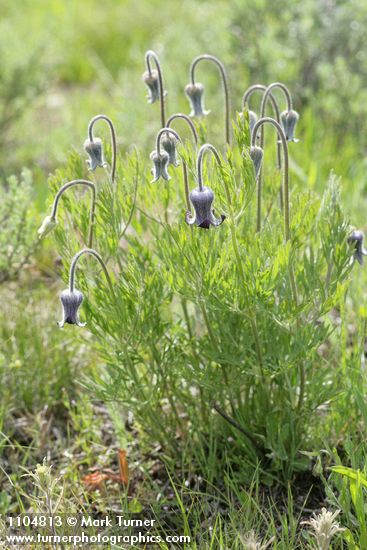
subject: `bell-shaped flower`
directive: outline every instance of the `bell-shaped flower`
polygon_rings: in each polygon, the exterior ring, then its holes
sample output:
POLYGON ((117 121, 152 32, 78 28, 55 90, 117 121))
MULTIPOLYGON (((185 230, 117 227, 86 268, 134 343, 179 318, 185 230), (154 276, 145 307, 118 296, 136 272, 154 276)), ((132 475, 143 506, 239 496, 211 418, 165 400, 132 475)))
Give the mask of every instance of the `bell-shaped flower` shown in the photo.
POLYGON ((348 238, 348 244, 354 247, 355 251, 353 255, 353 261, 357 260, 359 264, 363 266, 363 256, 367 256, 367 250, 363 247, 364 236, 363 232, 359 230, 354 230, 348 238))
MULTIPOLYGON (((149 71, 144 72, 142 77, 144 82, 147 87, 148 91, 147 99, 150 104, 154 103, 160 99, 159 81, 159 77, 158 70, 152 69, 149 73, 149 71)), ((167 92, 165 90, 163 96, 165 96, 167 92)))
POLYGON ((193 217, 189 211, 186 215, 186 222, 190 225, 197 225, 197 226, 205 229, 209 229, 210 225, 217 226, 221 225, 226 217, 222 214, 220 218, 216 218, 212 206, 214 199, 214 192, 209 188, 203 185, 202 190, 198 187, 191 191, 190 196, 190 200, 193 206, 195 213, 193 217))
POLYGON ((255 173, 256 179, 259 175, 263 158, 264 152, 262 148, 258 146, 251 146, 250 149, 250 156, 253 162, 255 173))
POLYGON ((283 128, 286 139, 290 142, 298 142, 299 140, 294 137, 295 130, 297 122, 299 118, 299 114, 293 110, 283 111, 280 116, 281 124, 283 128))
POLYGON ((197 117, 208 115, 211 111, 205 110, 203 96, 204 92, 204 88, 203 84, 199 83, 194 84, 190 83, 185 88, 185 92, 190 102, 191 108, 190 117, 198 116, 197 117))
POLYGON ((93 140, 87 138, 84 143, 84 149, 89 156, 89 158, 86 162, 90 171, 94 171, 98 167, 105 167, 106 165, 104 160, 102 139, 98 138, 93 138, 93 140))
POLYGON ((152 170, 153 178, 152 183, 158 181, 161 177, 167 181, 171 179, 169 175, 167 170, 169 163, 169 156, 167 152, 163 151, 159 153, 155 150, 150 154, 150 158, 153 162, 153 166, 152 170))
POLYGON ((169 165, 172 165, 171 164, 176 167, 179 166, 179 162, 177 158, 177 152, 176 143, 177 141, 175 137, 168 134, 168 135, 163 136, 160 142, 161 146, 168 155, 169 159, 169 165))
POLYGON ((56 219, 51 216, 46 216, 42 223, 42 224, 38 230, 38 238, 41 239, 44 237, 53 230, 56 225, 56 219))
POLYGON ((76 290, 71 291, 70 289, 66 289, 61 293, 60 298, 62 304, 63 312, 63 318, 58 324, 61 329, 65 323, 71 324, 75 324, 81 327, 85 326, 86 323, 81 323, 79 319, 78 312, 79 308, 82 303, 83 299, 83 295, 80 291, 76 290))

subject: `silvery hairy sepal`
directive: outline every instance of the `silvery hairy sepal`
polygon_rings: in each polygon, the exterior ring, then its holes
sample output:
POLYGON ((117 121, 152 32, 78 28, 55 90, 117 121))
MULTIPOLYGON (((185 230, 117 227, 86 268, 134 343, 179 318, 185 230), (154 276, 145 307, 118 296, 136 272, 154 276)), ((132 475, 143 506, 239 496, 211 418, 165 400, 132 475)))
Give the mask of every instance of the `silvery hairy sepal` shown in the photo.
POLYGON ((262 148, 258 146, 251 146, 250 149, 250 156, 253 162, 255 173, 256 179, 259 175, 262 163, 264 152, 262 148))
POLYGON ((357 260, 360 265, 363 265, 363 256, 367 256, 367 250, 363 247, 364 236, 363 232, 359 230, 354 230, 349 237, 347 241, 349 245, 354 246, 355 250, 353 257, 353 261, 357 260))
MULTIPOLYGON (((154 103, 160 99, 159 80, 159 75, 157 69, 152 69, 151 72, 145 71, 142 77, 144 82, 147 87, 148 91, 147 99, 150 104, 154 103)), ((167 94, 164 92, 164 96, 167 94)))
POLYGON ((86 325, 86 323, 81 323, 79 319, 78 312, 79 308, 82 303, 83 299, 83 295, 80 291, 76 290, 71 291, 70 289, 66 289, 61 293, 60 298, 62 304, 63 312, 63 318, 58 324, 61 329, 65 323, 72 324, 82 327, 86 325))
POLYGON ((220 218, 215 218, 212 206, 214 199, 214 192, 209 188, 203 185, 203 189, 195 188, 190 194, 190 200, 193 206, 195 213, 194 217, 188 212, 186 215, 186 222, 190 225, 194 224, 202 228, 209 229, 210 225, 217 226, 221 225, 226 217, 222 214, 220 218))
POLYGON ((98 167, 105 167, 106 165, 104 158, 103 151, 103 146, 101 138, 95 138, 91 141, 88 137, 84 143, 84 149, 89 156, 89 158, 86 162, 90 171, 94 171, 98 167))
POLYGON ((280 116, 281 124, 283 128, 287 141, 298 142, 299 140, 294 137, 295 130, 297 122, 299 118, 299 114, 293 110, 283 111, 280 116))
POLYGON ((169 157, 168 153, 164 151, 159 154, 155 149, 150 155, 150 158, 153 162, 152 174, 154 175, 152 182, 153 183, 157 181, 162 177, 163 179, 167 181, 171 179, 169 175, 167 170, 169 163, 169 157))
POLYGON ((41 239, 44 237, 53 230, 56 225, 56 219, 50 216, 46 216, 42 223, 42 224, 38 230, 38 238, 41 239))
POLYGON ((190 102, 191 108, 190 117, 197 116, 199 117, 209 115, 210 111, 205 109, 203 96, 204 92, 204 88, 203 84, 199 83, 194 84, 190 83, 185 88, 185 92, 190 102))
POLYGON ((177 158, 176 142, 177 142, 176 138, 172 136, 168 135, 166 135, 161 139, 160 144, 161 146, 168 155, 169 159, 169 165, 171 164, 176 167, 179 166, 179 162, 177 158))

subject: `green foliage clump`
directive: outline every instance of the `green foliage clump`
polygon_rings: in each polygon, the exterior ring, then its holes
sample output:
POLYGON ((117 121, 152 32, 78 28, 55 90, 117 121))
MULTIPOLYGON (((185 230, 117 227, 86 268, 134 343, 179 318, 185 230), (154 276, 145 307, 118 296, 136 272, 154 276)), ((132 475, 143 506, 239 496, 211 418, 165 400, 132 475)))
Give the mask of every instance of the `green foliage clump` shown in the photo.
POLYGON ((35 230, 37 223, 33 215, 32 208, 33 193, 32 180, 32 176, 30 170, 23 170, 21 177, 11 176, 6 180, 0 181, 0 191, 1 195, 0 208, 0 283, 13 278, 17 276, 21 270, 27 263, 36 249, 37 241, 35 230))
MULTIPOLYGON (((317 426, 323 421, 324 407, 338 390, 338 381, 322 348, 335 330, 330 313, 343 299, 351 266, 351 252, 346 244, 349 228, 341 209, 338 185, 332 176, 321 201, 316 194, 294 187, 291 197, 291 240, 285 241, 282 215, 278 206, 278 187, 273 176, 266 173, 263 212, 266 216, 261 232, 255 232, 255 180, 248 148, 248 127, 243 123, 236 132, 236 144, 228 150, 219 168, 208 167, 204 172, 204 181, 215 191, 215 215, 223 213, 227 218, 220 227, 207 231, 185 224, 184 189, 181 171, 177 168, 171 182, 150 183, 144 161, 134 155, 119 159, 116 184, 97 182, 96 235, 94 247, 106 261, 115 288, 112 293, 98 267, 78 268, 76 286, 86 296, 82 308, 105 366, 91 383, 99 396, 132 412, 142 437, 150 447, 157 440, 169 457, 185 451, 191 466, 204 472, 208 480, 220 475, 228 461, 244 481, 250 479, 258 463, 266 480, 275 475, 286 481, 309 464, 303 452, 314 448, 317 426)), ((56 233, 59 251, 67 266, 86 238, 89 203, 70 194, 56 233)), ((83 176, 83 165, 78 155, 72 155, 66 169, 58 171, 52 180, 53 190, 72 177, 83 176)), ((193 157, 189 150, 181 152, 184 158, 193 157)))

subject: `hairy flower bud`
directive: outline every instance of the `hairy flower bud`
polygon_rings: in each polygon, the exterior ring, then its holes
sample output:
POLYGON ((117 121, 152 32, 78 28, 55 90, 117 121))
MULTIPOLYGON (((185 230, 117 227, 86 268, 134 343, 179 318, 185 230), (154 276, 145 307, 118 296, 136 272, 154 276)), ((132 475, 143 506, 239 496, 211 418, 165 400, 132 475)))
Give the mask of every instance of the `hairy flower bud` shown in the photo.
POLYGON ((85 326, 86 323, 81 323, 79 319, 78 312, 80 306, 83 300, 83 295, 79 290, 70 291, 70 289, 66 289, 61 293, 60 298, 62 304, 63 312, 63 318, 58 324, 61 329, 65 323, 71 324, 75 324, 81 327, 85 326))
POLYGON ((153 163, 152 173, 154 177, 152 183, 158 181, 161 177, 167 181, 171 179, 169 175, 167 170, 169 163, 169 157, 168 153, 164 151, 159 154, 155 149, 150 155, 150 159, 154 162, 153 163))
POLYGON ((363 232, 359 230, 354 230, 349 237, 347 241, 349 245, 354 246, 355 251, 353 255, 353 261, 357 260, 360 265, 363 265, 363 256, 367 254, 367 250, 363 247, 364 236, 363 232))
POLYGON ((50 216, 46 216, 42 223, 42 224, 38 230, 38 238, 41 239, 44 237, 53 230, 56 225, 56 219, 50 216))
MULTIPOLYGON (((159 75, 157 69, 152 69, 151 72, 147 71, 142 76, 144 82, 147 87, 148 91, 147 99, 149 103, 154 103, 160 99, 159 80, 159 75)), ((165 91, 163 95, 167 95, 165 91)))
POLYGON ((283 111, 280 116, 281 122, 287 141, 298 142, 299 140, 294 137, 295 129, 297 122, 299 118, 299 114, 293 110, 288 111, 283 111))
POLYGON ((84 141, 84 149, 89 156, 89 158, 86 162, 90 171, 94 171, 98 167, 105 167, 106 164, 104 160, 102 139, 98 138, 91 140, 89 138, 84 141))
POLYGON ((196 187, 190 194, 190 200, 193 206, 195 213, 195 217, 192 217, 190 213, 186 213, 186 222, 190 225, 194 224, 202 228, 209 229, 210 225, 217 226, 223 223, 225 216, 223 215, 219 218, 215 218, 212 206, 214 199, 214 192, 209 188, 204 186, 202 189, 196 187))
POLYGON ((250 151, 250 156, 253 162, 255 173, 256 179, 259 175, 260 171, 264 152, 262 148, 258 146, 251 146, 250 151))
POLYGON ((171 164, 176 167, 179 166, 179 162, 177 158, 176 142, 176 138, 168 134, 163 137, 162 138, 160 142, 161 146, 168 155, 169 157, 169 164, 171 164))
POLYGON ((190 102, 191 108, 190 117, 197 116, 199 117, 207 115, 211 112, 206 110, 205 111, 203 95, 204 93, 204 88, 203 84, 199 83, 194 84, 190 83, 185 88, 185 92, 190 102))

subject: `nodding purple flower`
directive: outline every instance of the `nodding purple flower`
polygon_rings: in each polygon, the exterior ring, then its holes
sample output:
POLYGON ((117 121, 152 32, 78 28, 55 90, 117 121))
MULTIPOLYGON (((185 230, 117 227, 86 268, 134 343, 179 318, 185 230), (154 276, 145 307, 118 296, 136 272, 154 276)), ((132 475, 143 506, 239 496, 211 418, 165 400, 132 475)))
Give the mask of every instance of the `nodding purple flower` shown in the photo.
POLYGON ((354 246, 355 250, 353 257, 353 261, 357 260, 360 265, 363 265, 363 256, 367 256, 367 250, 363 247, 364 236, 363 232, 359 230, 354 230, 349 237, 347 241, 349 245, 354 246))
POLYGON ((169 174, 167 170, 169 163, 169 156, 167 152, 163 151, 159 153, 155 150, 150 154, 150 158, 153 162, 153 166, 152 170, 153 178, 152 183, 157 182, 161 177, 167 181, 171 179, 169 174))
POLYGON ((226 217, 222 214, 220 218, 216 218, 212 206, 214 199, 214 192, 209 188, 203 185, 202 190, 198 187, 190 192, 190 200, 193 206, 195 214, 194 218, 189 212, 186 215, 186 222, 190 225, 194 224, 205 229, 209 229, 210 225, 217 226, 221 225, 226 217))
POLYGON ((196 116, 199 117, 209 115, 210 111, 205 109, 204 104, 204 100, 203 96, 204 92, 204 88, 203 84, 199 83, 194 84, 190 83, 185 88, 185 92, 190 102, 191 108, 190 116, 192 117, 196 116))
MULTIPOLYGON (((148 89, 148 93, 147 97, 148 103, 154 103, 160 99, 159 81, 159 77, 158 70, 154 69, 150 69, 152 70, 144 72, 143 76, 143 80, 148 89)), ((165 91, 164 94, 165 96, 165 91)))
POLYGON ((258 146, 251 146, 250 149, 250 156, 253 162, 255 173, 256 179, 259 175, 262 163, 264 152, 262 148, 258 146))
POLYGON ((283 111, 280 116, 281 124, 283 128, 287 141, 292 142, 298 142, 299 140, 294 137, 295 130, 297 122, 299 118, 299 114, 294 110, 290 110, 288 111, 283 111))
POLYGON ((168 154, 169 160, 168 164, 173 166, 176 167, 180 164, 177 158, 177 154, 176 145, 177 141, 176 138, 168 134, 167 134, 162 137, 162 138, 160 142, 161 146, 166 153, 168 154))
POLYGON ((70 289, 66 289, 61 293, 60 298, 62 304, 63 312, 63 318, 58 324, 61 329, 66 323, 76 325, 82 327, 86 325, 86 323, 82 323, 79 319, 78 312, 79 308, 83 301, 83 294, 79 291, 75 289, 72 292, 70 289))
POLYGON ((98 138, 93 138, 93 140, 87 138, 84 143, 84 149, 89 156, 86 162, 90 171, 94 171, 98 167, 107 167, 104 159, 102 139, 98 138))

